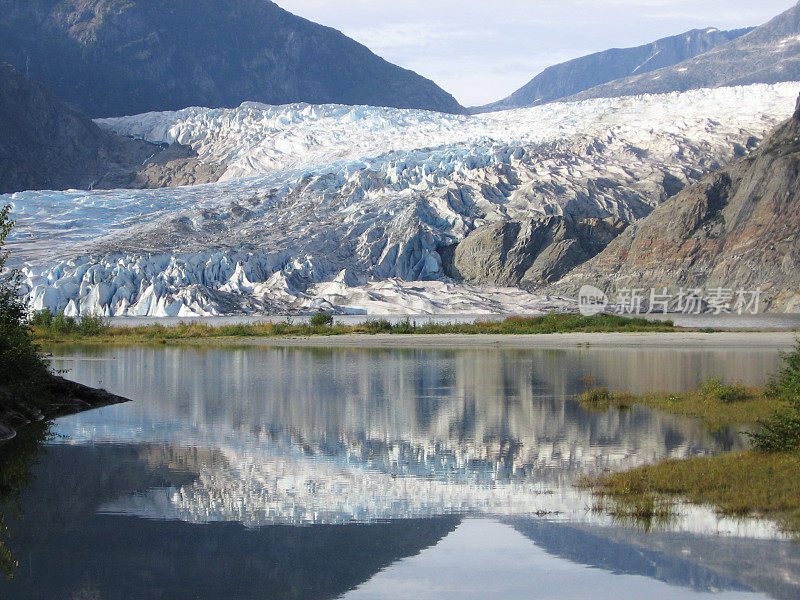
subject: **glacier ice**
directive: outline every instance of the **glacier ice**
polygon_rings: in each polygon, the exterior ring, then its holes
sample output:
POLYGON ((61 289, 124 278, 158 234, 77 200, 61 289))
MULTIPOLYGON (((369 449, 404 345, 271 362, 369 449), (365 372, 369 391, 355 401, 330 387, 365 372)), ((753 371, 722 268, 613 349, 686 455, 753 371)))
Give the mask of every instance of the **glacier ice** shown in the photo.
POLYGON ((213 184, 157 190, 68 191, 22 192, 8 196, 18 226, 10 245, 15 259, 24 270, 24 291, 32 308, 48 307, 74 314, 178 316, 305 311, 321 307, 344 312, 526 312, 564 301, 541 298, 519 290, 489 290, 454 284, 444 274, 439 248, 456 244, 472 229, 490 221, 552 214, 639 219, 667 197, 665 180, 687 184, 730 160, 790 115, 800 84, 785 83, 559 104, 473 116, 455 116, 423 111, 331 105, 268 106, 249 102, 235 109, 196 108, 97 121, 104 128, 156 142, 178 142, 192 146, 202 160, 228 165, 224 180, 213 184))

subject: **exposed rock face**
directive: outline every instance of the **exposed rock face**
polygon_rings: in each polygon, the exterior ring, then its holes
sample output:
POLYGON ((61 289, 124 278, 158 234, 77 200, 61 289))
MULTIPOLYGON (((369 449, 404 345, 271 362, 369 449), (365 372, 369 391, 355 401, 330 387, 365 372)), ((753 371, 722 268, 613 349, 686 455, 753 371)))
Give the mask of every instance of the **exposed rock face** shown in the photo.
POLYGON ((29 80, 8 64, 0 66, 0 193, 39 189, 148 188, 217 181, 226 167, 200 163, 192 150, 185 147, 152 144, 142 140, 136 140, 103 131, 92 121, 60 101, 43 85, 29 80))
POLYGON ((656 70, 673 65, 706 52, 750 32, 753 28, 725 31, 712 28, 701 30, 694 30, 637 47, 621 49, 616 48, 586 56, 547 68, 527 84, 503 100, 481 107, 473 108, 470 112, 476 113, 534 106, 567 97, 611 81, 656 70))
POLYGON ((676 64, 647 73, 637 74, 601 85, 568 97, 570 101, 590 98, 611 97, 690 90, 694 89, 800 80, 800 3, 765 24, 734 40, 716 47, 705 53, 676 64))
POLYGON ((279 105, 293 102, 359 104, 456 112, 463 110, 454 98, 426 78, 387 62, 339 32, 292 15, 268 0, 37 0, 0 0, 0 60, 7 60, 29 76, 50 86, 59 97, 94 118, 185 108, 189 106, 234 107, 247 100, 279 105))
POLYGON ((586 283, 611 291, 622 288, 698 287, 754 290, 763 288, 762 303, 772 310, 800 310, 800 151, 800 104, 794 117, 782 125, 753 153, 708 176, 656 208, 649 216, 633 224, 596 257, 571 273, 554 287, 561 292, 573 293, 586 283))
POLYGON ((468 235, 455 249, 454 260, 455 274, 470 282, 486 284, 531 287, 555 281, 576 266, 591 258, 607 246, 626 226, 625 222, 617 218, 596 219, 575 219, 569 216, 553 216, 537 219, 498 222, 479 227, 468 235))
POLYGON ((94 185, 94 189, 113 189, 117 188, 136 189, 152 189, 200 184, 218 181, 227 170, 227 166, 201 162, 196 153, 190 147, 176 144, 155 146, 153 155, 143 164, 139 164, 132 168, 129 164, 111 168, 107 174, 94 185))

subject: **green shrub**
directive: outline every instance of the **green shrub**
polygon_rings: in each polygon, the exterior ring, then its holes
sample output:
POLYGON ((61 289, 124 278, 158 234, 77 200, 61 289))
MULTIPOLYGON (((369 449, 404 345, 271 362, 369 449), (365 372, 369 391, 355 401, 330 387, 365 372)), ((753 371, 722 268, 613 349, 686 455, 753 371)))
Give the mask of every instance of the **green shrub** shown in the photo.
POLYGON ((778 412, 768 419, 759 422, 759 430, 749 434, 753 449, 765 452, 783 452, 800 450, 800 410, 792 409, 778 412))
POLYGON ((800 344, 798 344, 792 352, 782 354, 784 364, 769 384, 768 390, 771 395, 788 401, 800 409, 800 344))
POLYGON ((603 387, 596 387, 584 391, 581 395, 581 402, 588 406, 602 408, 611 406, 613 400, 613 396, 607 388, 603 387))
POLYGON ((386 319, 381 319, 377 320, 368 320, 363 323, 363 327, 370 333, 390 333, 393 331, 393 327, 390 321, 386 319))
POLYGON ((52 328, 53 320, 54 316, 49 308, 44 309, 33 313, 30 322, 31 326, 46 329, 52 328))
POLYGON ((108 321, 102 317, 90 315, 86 315, 78 319, 64 315, 63 312, 53 314, 48 307, 33 314, 30 320, 30 326, 43 333, 89 337, 98 336, 106 332, 110 327, 108 321))
POLYGON ((314 327, 329 327, 333 325, 334 320, 333 315, 323 311, 319 311, 312 316, 310 320, 310 324, 314 327))
POLYGON ((750 394, 746 388, 740 384, 725 385, 720 378, 710 378, 705 381, 700 390, 700 394, 703 399, 707 401, 716 401, 724 403, 744 402, 750 398, 750 394))
POLYGON ((788 409, 776 412, 771 418, 759 421, 759 430, 750 434, 751 444, 754 449, 765 452, 777 452, 796 451, 800 450, 800 343, 792 352, 783 354, 783 366, 769 384, 768 393, 772 396, 787 401, 791 405, 788 409))
POLYGON ((33 403, 48 394, 51 380, 48 363, 44 360, 31 338, 28 322, 27 308, 20 298, 19 291, 20 274, 15 270, 8 271, 4 267, 9 253, 1 251, 4 243, 15 223, 9 219, 10 206, 0 209, 0 373, 2 377, 0 384, 10 392, 12 397, 29 399, 33 403))
POLYGON ((94 336, 101 335, 110 326, 107 320, 102 317, 89 315, 84 315, 79 321, 77 325, 78 334, 85 336, 94 336))
POLYGON ((416 328, 414 324, 412 324, 409 318, 407 318, 395 324, 392 328, 392 332, 398 334, 413 334, 416 328))

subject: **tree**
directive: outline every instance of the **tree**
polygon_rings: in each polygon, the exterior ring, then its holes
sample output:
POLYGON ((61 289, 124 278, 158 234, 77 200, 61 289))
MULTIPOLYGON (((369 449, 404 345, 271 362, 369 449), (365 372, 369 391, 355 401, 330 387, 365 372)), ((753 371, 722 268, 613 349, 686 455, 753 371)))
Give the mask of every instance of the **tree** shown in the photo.
POLYGON ((0 409, 7 408, 12 404, 21 402, 35 404, 43 400, 48 393, 52 379, 47 362, 43 358, 31 338, 27 322, 28 311, 19 294, 21 276, 18 270, 5 267, 10 252, 4 250, 6 239, 15 224, 10 218, 10 206, 5 206, 0 211, 0 375, 0 409))

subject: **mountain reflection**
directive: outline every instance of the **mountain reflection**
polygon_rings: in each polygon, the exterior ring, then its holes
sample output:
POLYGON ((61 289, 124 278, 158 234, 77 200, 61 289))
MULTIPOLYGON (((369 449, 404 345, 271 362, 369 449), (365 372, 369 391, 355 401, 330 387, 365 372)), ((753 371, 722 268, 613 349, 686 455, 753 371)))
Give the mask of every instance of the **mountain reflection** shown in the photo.
POLYGON ((71 359, 55 357, 55 368, 70 368, 71 378, 133 398, 134 402, 68 417, 53 424, 57 436, 32 471, 34 485, 19 498, 26 517, 12 526, 10 547, 22 564, 13 583, 0 584, 0 596, 11 598, 334 598, 361 584, 389 565, 434 545, 458 527, 464 516, 499 518, 554 556, 616 572, 640 575, 699 591, 765 589, 779 599, 797 587, 781 581, 797 566, 798 553, 779 541, 768 522, 727 523, 726 559, 715 563, 705 544, 719 542, 720 523, 711 512, 694 508, 675 530, 644 539, 590 510, 591 499, 571 485, 577 477, 672 457, 712 453, 744 445, 736 432, 710 433, 696 423, 644 410, 588 412, 572 399, 587 374, 612 387, 660 389, 663 377, 690 388, 703 376, 736 374, 735 378, 758 384, 772 368, 772 357, 763 353, 674 353, 672 362, 652 350, 636 356, 610 351, 388 351, 273 349, 72 348, 71 359), (759 579, 747 565, 740 576, 729 564, 747 564, 750 551, 768 560, 759 579))
POLYGON ((100 442, 168 445, 175 448, 200 448, 218 453, 223 459, 204 466, 192 485, 155 487, 144 494, 121 496, 103 505, 106 512, 196 522, 231 520, 254 526, 281 523, 333 523, 426 517, 457 513, 507 514, 585 511, 586 499, 570 486, 578 476, 635 466, 665 458, 718 452, 743 445, 740 435, 726 432, 711 435, 699 424, 643 410, 590 413, 569 396, 581 390, 583 377, 590 374, 603 384, 627 375, 655 388, 674 370, 685 378, 720 365, 738 365, 737 375, 765 376, 765 354, 719 355, 676 353, 682 361, 668 360, 657 351, 640 350, 635 356, 614 356, 614 351, 456 351, 402 350, 382 351, 268 348, 140 348, 72 349, 75 360, 56 360, 56 366, 71 369, 70 377, 134 398, 134 403, 59 420, 58 429, 71 443, 100 442), (647 376, 647 363, 655 369, 652 377, 647 376), (701 371, 687 368, 693 360, 701 371))

